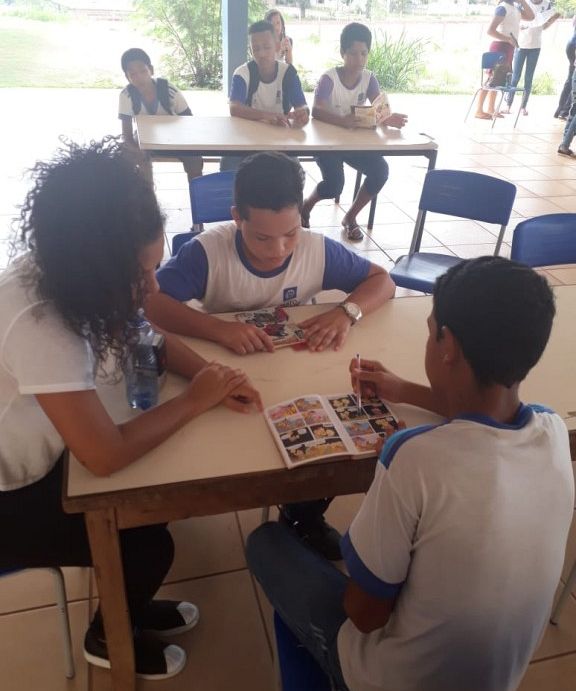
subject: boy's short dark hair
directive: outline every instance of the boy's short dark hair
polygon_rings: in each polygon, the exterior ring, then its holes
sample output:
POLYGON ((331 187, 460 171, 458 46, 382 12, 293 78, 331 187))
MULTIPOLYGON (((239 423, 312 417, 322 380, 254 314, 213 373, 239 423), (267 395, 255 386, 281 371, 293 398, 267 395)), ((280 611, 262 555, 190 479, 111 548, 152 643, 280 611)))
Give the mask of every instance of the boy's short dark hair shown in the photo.
POLYGON ((126 74, 128 67, 129 63, 135 61, 139 61, 144 63, 150 68, 152 68, 152 64, 150 58, 147 53, 143 50, 139 48, 132 48, 127 50, 122 54, 121 61, 121 66, 124 73, 126 74))
POLYGON ((437 327, 437 340, 442 337, 441 329, 445 325, 453 333, 480 386, 501 385, 509 387, 522 381, 540 358, 548 341, 555 313, 554 296, 546 280, 529 267, 500 257, 488 256, 464 261, 450 269, 436 281, 433 298, 433 309, 437 327))
POLYGON ((304 171, 297 159, 278 152, 262 152, 250 156, 244 159, 239 167, 235 178, 234 193, 234 203, 242 219, 249 219, 249 207, 277 211, 296 205, 302 211, 305 175, 304 171))
POLYGON ((272 36, 275 36, 274 28, 270 21, 263 20, 255 22, 249 26, 248 33, 249 36, 256 33, 260 33, 268 31, 272 33, 272 36))
POLYGON ((369 52, 371 48, 372 34, 368 27, 360 23, 354 22, 345 26, 341 33, 340 40, 340 52, 342 57, 355 41, 365 43, 369 52))

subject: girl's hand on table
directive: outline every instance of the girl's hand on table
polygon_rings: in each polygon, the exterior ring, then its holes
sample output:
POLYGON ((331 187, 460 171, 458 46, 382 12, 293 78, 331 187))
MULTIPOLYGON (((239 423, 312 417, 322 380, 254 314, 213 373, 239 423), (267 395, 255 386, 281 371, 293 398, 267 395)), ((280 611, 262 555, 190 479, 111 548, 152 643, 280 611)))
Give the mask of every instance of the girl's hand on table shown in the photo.
POLYGON ((247 377, 244 372, 213 362, 202 368, 188 384, 187 394, 197 413, 200 414, 219 404, 235 390, 247 383, 247 377))
POLYGON ((236 388, 222 401, 224 405, 234 411, 244 413, 250 413, 255 409, 259 411, 263 411, 263 406, 259 392, 254 387, 248 379, 247 381, 236 388))

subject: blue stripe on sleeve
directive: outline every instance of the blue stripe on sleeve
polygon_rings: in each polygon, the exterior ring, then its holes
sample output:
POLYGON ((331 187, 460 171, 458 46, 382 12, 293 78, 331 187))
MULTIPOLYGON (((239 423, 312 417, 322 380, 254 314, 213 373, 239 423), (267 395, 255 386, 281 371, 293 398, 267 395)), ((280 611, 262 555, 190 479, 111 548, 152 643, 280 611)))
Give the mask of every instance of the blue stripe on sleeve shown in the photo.
POLYGON ((302 89, 300 79, 295 69, 288 85, 288 96, 291 106, 295 108, 299 108, 307 105, 306 99, 302 89))
POLYGON ((247 85, 244 79, 238 74, 234 74, 232 81, 229 100, 232 102, 238 102, 244 104, 246 100, 247 92, 247 85))
POLYGON ((380 579, 371 572, 362 561, 357 553, 347 532, 343 537, 340 544, 343 556, 345 562, 351 578, 367 593, 372 596, 378 598, 393 598, 397 596, 404 582, 390 584, 380 579))
POLYGON ((503 6, 499 6, 497 7, 496 8, 494 14, 496 16, 506 16, 506 10, 503 6))
POLYGON ((173 257, 157 271, 157 278, 161 291, 179 301, 187 301, 193 299, 202 300, 206 292, 209 268, 207 255, 200 241, 193 239, 182 245, 177 255, 173 257))
POLYGON ((370 269, 370 262, 366 259, 349 250, 340 243, 324 237, 325 257, 325 263, 322 290, 338 289, 348 293, 356 289, 367 277, 370 269))
POLYGON ((387 439, 380 455, 380 462, 388 469, 395 455, 402 444, 414 437, 441 426, 442 425, 433 425, 423 425, 403 430, 397 431, 387 439))

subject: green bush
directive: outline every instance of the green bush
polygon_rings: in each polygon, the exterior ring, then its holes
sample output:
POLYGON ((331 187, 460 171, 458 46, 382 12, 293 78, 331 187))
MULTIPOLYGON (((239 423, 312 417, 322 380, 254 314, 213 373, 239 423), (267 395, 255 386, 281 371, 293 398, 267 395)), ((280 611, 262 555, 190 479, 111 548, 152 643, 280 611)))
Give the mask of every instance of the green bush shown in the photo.
MULTIPOLYGON (((145 24, 149 32, 168 48, 168 53, 163 60, 163 72, 178 86, 217 89, 221 87, 222 75, 222 49, 221 0, 135 0, 134 4, 138 11, 138 16, 145 24)), ((264 0, 249 0, 249 22, 263 17, 267 8, 264 0)))
POLYGON ((424 67, 423 53, 429 42, 424 39, 408 40, 403 31, 397 40, 384 32, 374 36, 371 50, 368 57, 367 67, 375 74, 383 90, 394 92, 409 92, 415 88, 418 77, 422 74, 424 67))
POLYGON ((68 20, 68 14, 66 8, 60 8, 56 9, 53 3, 46 0, 16 0, 4 11, 7 15, 29 20, 48 22, 62 22, 68 20))
POLYGON ((556 93, 556 85, 553 76, 547 72, 538 75, 534 78, 532 88, 532 93, 536 95, 552 95, 556 93))

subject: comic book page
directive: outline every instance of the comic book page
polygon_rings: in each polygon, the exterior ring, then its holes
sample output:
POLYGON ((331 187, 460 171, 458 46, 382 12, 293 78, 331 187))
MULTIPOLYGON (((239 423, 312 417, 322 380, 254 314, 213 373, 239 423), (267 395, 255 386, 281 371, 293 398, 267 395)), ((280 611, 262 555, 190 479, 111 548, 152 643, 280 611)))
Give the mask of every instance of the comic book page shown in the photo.
POLYGON ((265 308, 255 311, 238 313, 235 315, 236 319, 242 322, 253 325, 263 330, 272 340, 275 348, 279 348, 296 345, 305 342, 304 331, 288 319, 289 315, 283 307, 278 307, 265 308))
POLYGON ((359 458, 376 455, 387 437, 398 429, 398 420, 386 404, 379 399, 362 400, 359 408, 355 394, 337 394, 328 396, 308 395, 265 409, 265 417, 288 468, 293 468, 306 463, 352 457, 359 458))
POLYGON ((374 128, 385 120, 391 113, 388 97, 383 91, 375 99, 372 104, 363 106, 352 106, 353 113, 360 119, 359 127, 368 128, 374 128))

